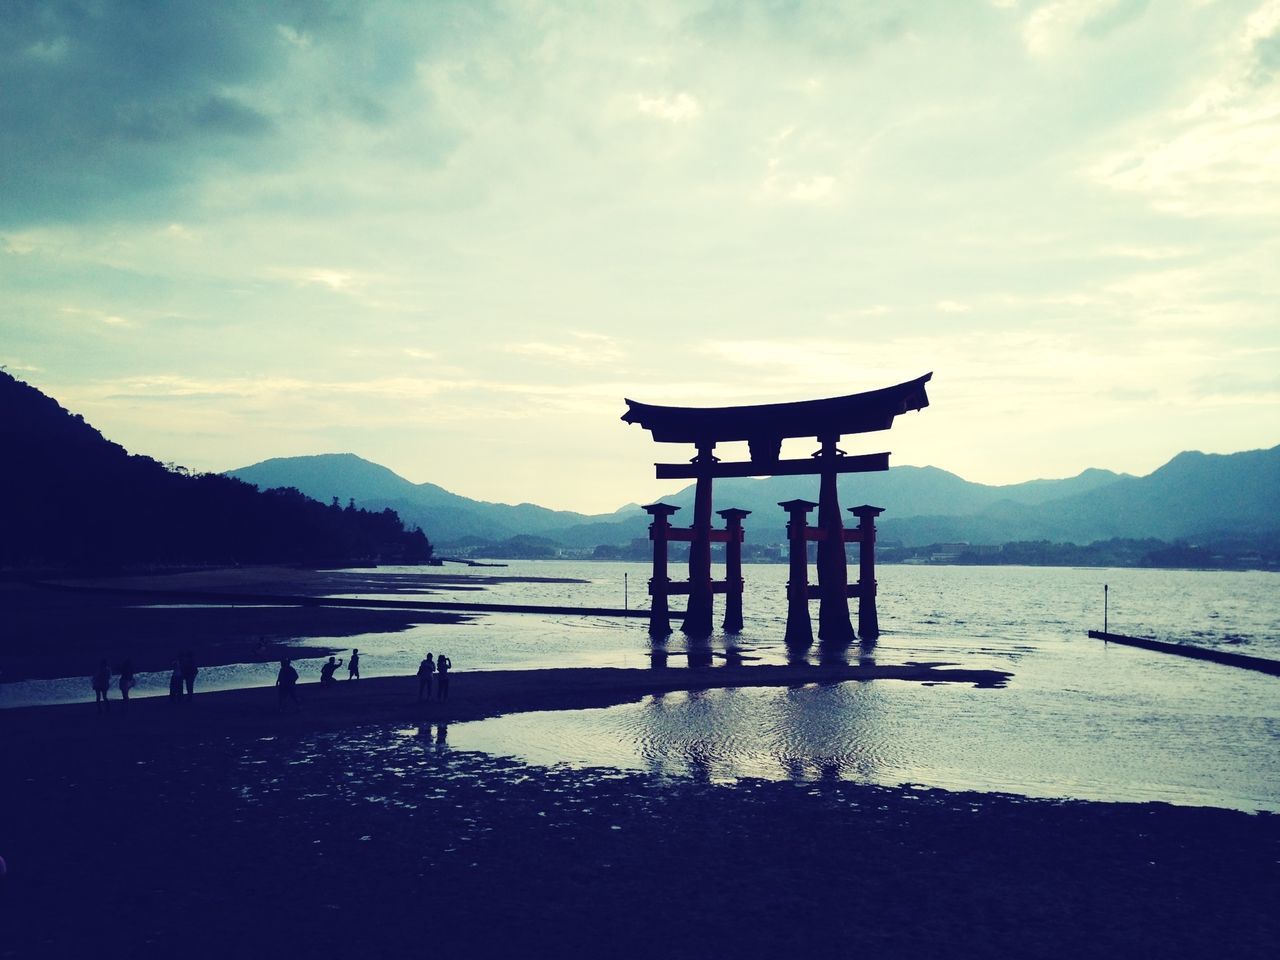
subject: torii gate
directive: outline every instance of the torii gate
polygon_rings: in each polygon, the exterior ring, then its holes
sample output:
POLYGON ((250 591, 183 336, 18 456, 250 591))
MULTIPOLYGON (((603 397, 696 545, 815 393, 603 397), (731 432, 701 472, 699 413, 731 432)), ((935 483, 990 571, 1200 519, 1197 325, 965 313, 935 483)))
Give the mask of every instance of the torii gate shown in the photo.
POLYGON ((818 542, 819 639, 833 644, 856 640, 849 614, 848 597, 859 597, 859 626, 864 638, 874 639, 879 633, 875 604, 874 555, 874 518, 883 510, 868 505, 853 509, 860 522, 857 530, 844 531, 836 489, 839 474, 888 470, 888 452, 850 456, 837 448, 842 436, 890 429, 896 416, 929 405, 925 387, 933 374, 878 390, 838 397, 797 402, 712 408, 668 407, 627 400, 628 409, 621 419, 649 430, 656 443, 693 443, 698 453, 688 464, 655 463, 657 479, 696 479, 693 524, 687 528, 673 528, 668 519, 679 508, 660 503, 644 507, 654 519, 649 531, 654 547, 650 632, 655 635, 670 633, 667 595, 687 593, 689 598, 682 630, 692 637, 711 635, 714 592, 727 593, 726 632, 740 630, 742 581, 740 574, 741 521, 749 511, 723 510, 728 530, 712 530, 712 483, 715 478, 819 474, 819 502, 791 501, 781 504, 789 515, 790 568, 787 642, 812 640, 808 609, 807 541, 818 542), (690 544, 688 583, 677 583, 667 578, 667 542, 686 539, 690 544), (779 459, 782 439, 815 437, 821 448, 809 459, 779 459), (717 443, 746 440, 750 459, 744 462, 722 462, 712 454, 717 443), (728 575, 722 584, 711 581, 711 542, 726 542, 728 575), (845 542, 860 543, 860 583, 848 584, 845 542), (819 525, 809 528, 805 515, 817 505, 819 525))

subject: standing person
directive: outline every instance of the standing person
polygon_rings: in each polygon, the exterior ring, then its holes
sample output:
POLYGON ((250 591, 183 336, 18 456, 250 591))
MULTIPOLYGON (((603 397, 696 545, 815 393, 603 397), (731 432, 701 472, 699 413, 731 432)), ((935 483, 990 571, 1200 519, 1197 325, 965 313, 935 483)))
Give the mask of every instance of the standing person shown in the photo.
POLYGON ((118 684, 122 698, 122 710, 127 713, 129 701, 129 692, 136 684, 132 659, 127 657, 118 668, 119 678, 118 684))
POLYGON ((359 653, 358 648, 354 648, 348 662, 348 680, 360 679, 359 664, 359 653))
POLYGON ((437 699, 448 699, 449 679, 449 671, 452 665, 451 660, 444 654, 442 653, 436 657, 436 669, 438 674, 437 689, 437 699))
POLYGON ((195 664, 193 653, 189 650, 179 654, 179 662, 181 669, 182 678, 188 700, 193 697, 195 679, 198 673, 198 669, 195 664))
POLYGON ((419 688, 418 701, 422 700, 425 692, 427 698, 430 700, 432 676, 435 670, 435 666, 432 654, 428 653, 425 659, 421 661, 417 674, 419 688))
POLYGON ((108 694, 111 678, 111 671, 106 659, 102 659, 92 678, 92 687, 95 693, 95 705, 98 713, 109 712, 109 701, 108 694))
POLYGON ((296 684, 298 680, 298 674, 291 664, 291 660, 287 659, 280 660, 280 669, 277 676, 276 685, 278 692, 278 708, 282 713, 287 703, 292 702, 295 708, 300 707, 296 693, 296 684))
POLYGON ((169 700, 171 705, 179 702, 181 698, 183 689, 182 668, 181 660, 176 658, 169 682, 169 700))

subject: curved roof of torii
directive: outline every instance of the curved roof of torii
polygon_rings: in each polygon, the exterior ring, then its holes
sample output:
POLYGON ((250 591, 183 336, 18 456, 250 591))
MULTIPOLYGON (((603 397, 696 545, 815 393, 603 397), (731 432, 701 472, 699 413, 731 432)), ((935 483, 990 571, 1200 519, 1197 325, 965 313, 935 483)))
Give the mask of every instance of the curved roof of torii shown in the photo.
POLYGON ((836 436, 889 429, 897 415, 929 405, 925 385, 933 375, 929 373, 914 380, 877 390, 837 397, 795 402, 708 408, 661 406, 625 399, 629 409, 621 418, 626 423, 637 423, 651 432, 656 442, 706 443, 836 436))

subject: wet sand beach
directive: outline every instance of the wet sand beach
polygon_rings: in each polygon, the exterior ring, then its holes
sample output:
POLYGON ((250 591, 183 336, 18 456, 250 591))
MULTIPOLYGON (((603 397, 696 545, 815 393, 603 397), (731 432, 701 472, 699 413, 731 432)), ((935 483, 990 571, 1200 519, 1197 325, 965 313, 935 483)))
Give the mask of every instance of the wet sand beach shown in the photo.
MULTIPOLYGON (((417 705, 412 678, 366 680, 329 690, 303 684, 301 712, 279 716, 271 689, 212 693, 178 705, 152 699, 99 718, 92 704, 12 710, 0 715, 5 790, 0 794, 0 851, 10 870, 0 898, 0 956, 225 956, 396 957, 413 955, 572 957, 625 956, 928 956, 932 957, 1271 956, 1280 928, 1273 907, 1280 889, 1280 823, 1275 816, 1163 805, 1036 801, 1005 795, 871 787, 838 781, 810 783, 743 781, 731 785, 602 770, 547 769, 448 748, 448 722, 521 710, 597 706, 697 683, 700 671, 558 670, 456 674, 448 704, 417 705)), ((706 683, 838 681, 838 670, 746 667, 705 671, 706 683)), ((917 679, 934 680, 951 667, 918 667, 917 679)), ((951 679, 977 683, 998 679, 961 673, 951 679)))

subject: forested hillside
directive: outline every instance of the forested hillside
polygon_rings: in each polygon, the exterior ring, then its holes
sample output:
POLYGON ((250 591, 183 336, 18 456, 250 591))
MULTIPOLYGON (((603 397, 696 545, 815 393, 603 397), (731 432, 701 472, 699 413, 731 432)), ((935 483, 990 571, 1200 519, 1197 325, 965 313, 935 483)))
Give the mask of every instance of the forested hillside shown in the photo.
POLYGON ((142 565, 275 562, 340 563, 375 561, 422 562, 431 559, 432 546, 420 529, 407 530, 394 510, 375 512, 336 503, 322 504, 288 488, 263 492, 239 480, 216 474, 189 475, 183 468, 167 466, 150 457, 131 454, 35 388, 0 371, 0 441, 5 467, 0 473, 0 569, 110 569, 142 565))

